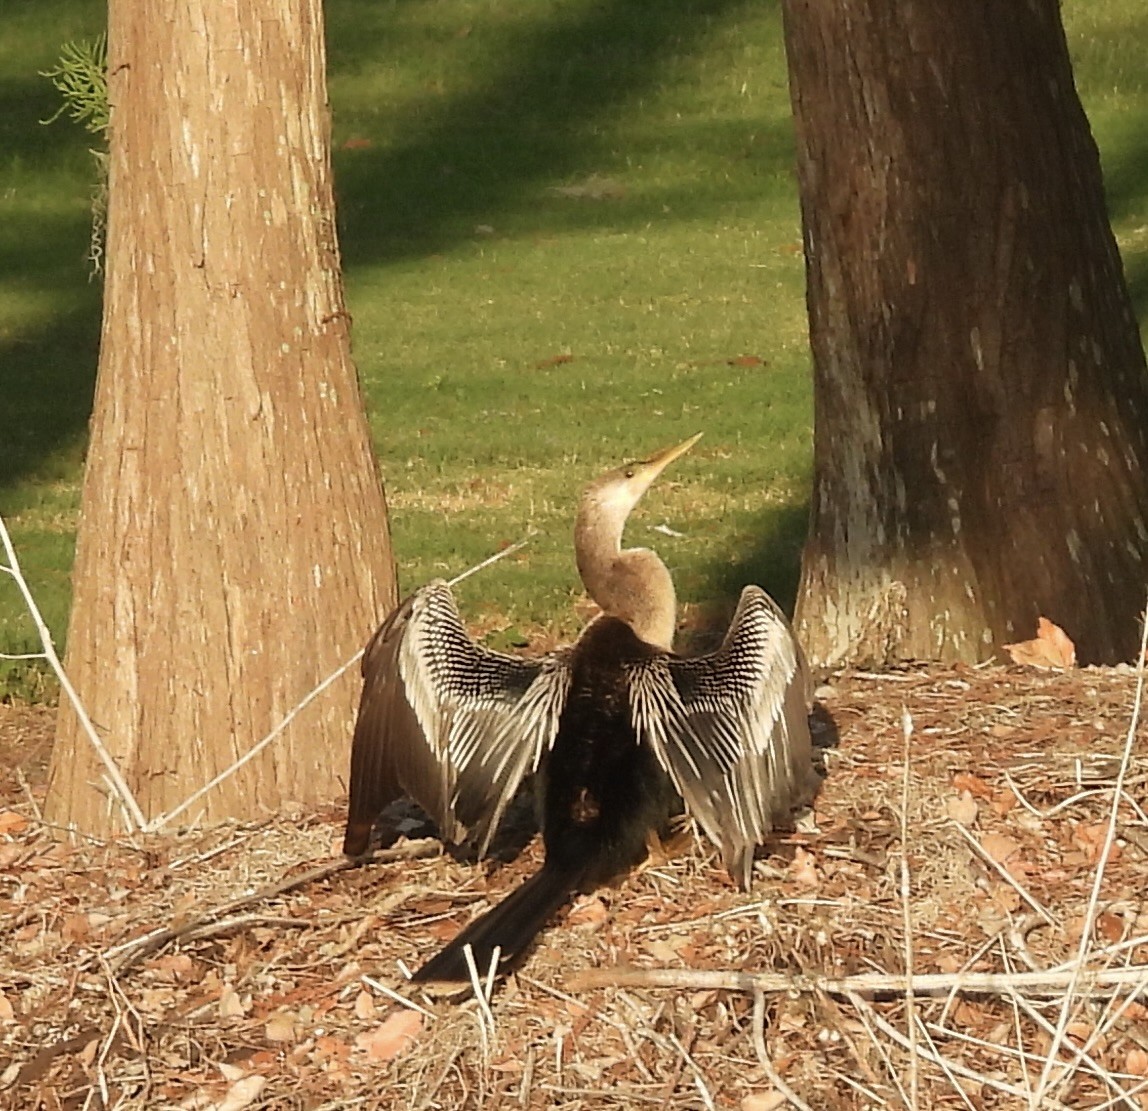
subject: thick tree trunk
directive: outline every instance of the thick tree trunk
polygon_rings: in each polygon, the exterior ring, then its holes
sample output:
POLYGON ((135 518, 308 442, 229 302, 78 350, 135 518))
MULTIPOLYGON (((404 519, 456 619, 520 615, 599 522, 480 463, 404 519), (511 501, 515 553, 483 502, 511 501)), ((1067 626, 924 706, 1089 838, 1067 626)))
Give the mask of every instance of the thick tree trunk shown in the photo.
MULTIPOLYGON (((109 30, 112 117, 108 261, 101 354, 82 507, 66 665, 108 748, 149 818, 166 812, 248 750, 323 678, 360 647, 395 595, 385 506, 353 364, 341 286, 330 169, 321 0, 154 0, 111 0, 109 30)), ((358 684, 354 669, 312 705, 260 757, 205 796, 185 820, 258 815, 291 800, 331 799, 340 789, 358 684)), ((63 699, 47 807, 50 820, 99 833, 123 827, 91 747, 63 699)))
POLYGON ((797 610, 798 631, 812 660, 926 658, 980 660, 1010 641, 1031 637, 1041 613, 1066 628, 1084 662, 1129 659, 1135 652, 1148 568, 1148 400, 1144 355, 1105 208, 1098 155, 1076 92, 1056 0, 1004 5, 975 0, 960 5, 898 4, 891 0, 784 0, 785 30, 796 124, 815 382, 815 486, 797 610))

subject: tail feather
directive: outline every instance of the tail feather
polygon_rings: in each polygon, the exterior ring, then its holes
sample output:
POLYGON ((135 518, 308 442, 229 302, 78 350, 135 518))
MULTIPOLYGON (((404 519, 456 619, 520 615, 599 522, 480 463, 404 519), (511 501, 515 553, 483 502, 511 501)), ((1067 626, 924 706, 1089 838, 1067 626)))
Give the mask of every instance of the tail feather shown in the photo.
POLYGON ((469 982, 471 978, 464 950, 467 945, 471 946, 475 967, 481 976, 486 976, 495 948, 500 951, 499 970, 503 971, 523 953, 554 912, 567 902, 578 884, 579 876, 547 864, 502 901, 466 928, 442 950, 415 973, 412 980, 423 982, 469 982))

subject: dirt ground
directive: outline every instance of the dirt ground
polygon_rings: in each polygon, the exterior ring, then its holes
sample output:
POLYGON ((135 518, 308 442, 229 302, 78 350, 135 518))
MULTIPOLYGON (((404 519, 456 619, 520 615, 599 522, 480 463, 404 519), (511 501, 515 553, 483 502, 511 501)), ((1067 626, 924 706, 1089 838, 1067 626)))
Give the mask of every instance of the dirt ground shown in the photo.
POLYGON ((400 962, 412 967, 539 863, 536 841, 511 863, 478 865, 440 854, 434 839, 405 840, 367 865, 305 878, 336 859, 343 815, 337 799, 326 812, 110 844, 61 842, 38 818, 53 723, 50 709, 0 705, 0 1105, 16 1108, 628 1108, 769 1110, 775 1108, 1148 1108, 1148 752, 1141 731, 1124 761, 1138 678, 1130 669, 920 668, 880 674, 853 672, 834 677, 818 695, 838 734, 821 794, 799 830, 766 846, 750 893, 736 891, 708 846, 689 836, 615 887, 582 898, 548 927, 522 969, 485 1000, 430 998, 404 982, 400 962))

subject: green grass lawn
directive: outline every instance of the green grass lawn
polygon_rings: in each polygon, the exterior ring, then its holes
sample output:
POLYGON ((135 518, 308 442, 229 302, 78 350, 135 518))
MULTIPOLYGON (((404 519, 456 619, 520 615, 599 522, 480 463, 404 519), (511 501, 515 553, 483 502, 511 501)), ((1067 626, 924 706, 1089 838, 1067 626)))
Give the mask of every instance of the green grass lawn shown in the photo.
MULTIPOLYGON (((667 558, 687 602, 726 598, 752 578, 788 602, 794 592, 810 482, 811 395, 791 126, 778 7, 758 2, 664 0, 653 20, 641 5, 597 0, 328 0, 327 11, 339 218, 355 346, 389 498, 402 584, 457 571, 531 532, 529 548, 466 584, 465 605, 487 625, 568 635, 578 626, 569 531, 578 486, 605 467, 702 430, 706 437, 652 492, 629 533, 667 558)), ((85 133, 70 124, 38 125, 54 109, 54 91, 36 72, 51 67, 64 41, 98 34, 104 9, 96 0, 10 0, 0 47, 0 500, 30 580, 58 640, 64 633, 84 428, 91 402, 99 327, 99 289, 84 269, 93 171, 85 133)), ((1148 317, 1148 17, 1134 0, 1067 0, 1065 12, 1081 90, 1103 153, 1113 217, 1142 320, 1148 317)), ((0 651, 27 651, 35 640, 14 588, 0 580, 0 651)))

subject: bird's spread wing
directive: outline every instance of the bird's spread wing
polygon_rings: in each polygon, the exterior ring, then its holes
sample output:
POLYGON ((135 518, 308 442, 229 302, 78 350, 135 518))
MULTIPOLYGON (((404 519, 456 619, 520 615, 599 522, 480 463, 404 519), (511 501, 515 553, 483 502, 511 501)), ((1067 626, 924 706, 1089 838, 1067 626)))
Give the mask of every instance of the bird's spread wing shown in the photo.
POLYGON ((807 678, 802 654, 781 611, 759 587, 746 587, 721 648, 708 655, 688 659, 666 654, 633 665, 630 681, 632 717, 640 741, 649 744, 706 834, 722 851, 723 860, 735 880, 748 887, 754 848, 775 825, 784 824, 792 809, 810 800, 819 781, 813 766, 807 714, 807 678))
POLYGON ((364 686, 353 740, 349 815, 344 851, 354 854, 366 850, 371 825, 384 805, 403 794, 411 796, 436 822, 444 839, 457 842, 474 833, 483 852, 526 771, 535 768, 542 752, 552 744, 569 684, 569 668, 561 654, 531 661, 490 651, 474 643, 465 630, 448 584, 436 580, 413 594, 388 618, 367 647, 362 667, 364 686))

